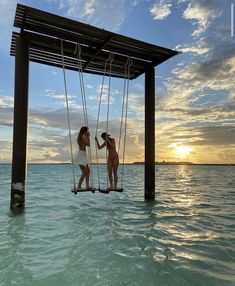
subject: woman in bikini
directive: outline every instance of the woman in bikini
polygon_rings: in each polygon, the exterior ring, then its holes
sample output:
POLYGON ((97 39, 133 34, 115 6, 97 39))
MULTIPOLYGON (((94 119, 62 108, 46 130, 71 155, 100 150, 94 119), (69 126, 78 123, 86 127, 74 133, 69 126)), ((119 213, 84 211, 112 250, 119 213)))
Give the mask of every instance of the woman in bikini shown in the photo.
POLYGON ((79 180, 77 188, 77 192, 78 191, 84 190, 82 188, 82 184, 85 178, 86 185, 86 189, 88 189, 90 188, 89 184, 89 180, 90 170, 88 164, 86 149, 87 146, 90 146, 90 136, 88 127, 84 127, 86 126, 82 127, 81 128, 77 137, 77 141, 79 148, 79 150, 77 154, 76 163, 78 163, 82 172, 82 174, 79 180))
POLYGON ((105 142, 101 145, 99 144, 98 139, 96 136, 95 139, 98 149, 102 149, 103 147, 107 146, 108 154, 107 164, 109 177, 110 187, 116 189, 117 187, 118 178, 117 174, 119 163, 119 159, 118 154, 116 150, 116 146, 115 139, 110 137, 110 135, 105 132, 101 134, 101 137, 104 141, 105 142))

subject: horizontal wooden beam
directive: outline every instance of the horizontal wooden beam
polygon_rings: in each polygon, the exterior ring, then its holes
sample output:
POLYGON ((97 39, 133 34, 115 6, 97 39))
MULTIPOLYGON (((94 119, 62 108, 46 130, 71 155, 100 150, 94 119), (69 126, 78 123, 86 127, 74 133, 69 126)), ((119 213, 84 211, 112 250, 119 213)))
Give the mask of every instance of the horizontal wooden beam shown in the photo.
MULTIPOLYGON (((144 73, 149 65, 157 65, 165 61, 178 53, 177 51, 158 46, 125 36, 66 18, 20 4, 17 4, 14 26, 20 28, 22 32, 30 33, 32 38, 31 43, 34 49, 42 53, 47 52, 54 52, 58 54, 60 51, 60 40, 63 41, 65 48, 65 54, 74 53, 75 47, 78 43, 82 46, 82 54, 83 68, 85 72, 92 69, 95 65, 98 70, 101 61, 105 62, 111 52, 115 55, 115 65, 124 66, 128 57, 132 58, 133 64, 131 68, 131 80, 144 73)), ((14 34, 13 32, 11 51, 11 55, 14 55, 14 34)), ((50 64, 50 57, 47 63, 44 57, 45 64, 50 64)), ((99 72, 102 72, 102 66, 99 72)))
MULTIPOLYGON (((23 32, 22 34, 29 40, 30 44, 30 61, 38 62, 54 66, 58 66, 62 67, 61 52, 61 41, 57 39, 43 35, 36 34, 31 32, 23 32)), ((85 46, 81 46, 81 55, 82 65, 83 71, 91 73, 92 69, 95 74, 102 74, 104 70, 105 63, 109 56, 109 52, 105 50, 96 51, 95 56, 92 48, 85 46)), ((65 65, 67 69, 76 70, 77 62, 78 62, 77 55, 74 54, 76 46, 74 43, 65 41, 63 44, 64 49, 65 65)), ((112 64, 112 73, 116 76, 120 75, 121 79, 124 77, 125 69, 125 65, 128 58, 119 54, 114 54, 114 60, 112 64)), ((147 65, 146 61, 142 61, 132 58, 132 65, 130 69, 130 79, 136 78, 136 77, 145 72, 147 65)), ((15 51, 15 39, 21 35, 14 32, 12 39, 11 51, 11 55, 14 55, 15 51)))

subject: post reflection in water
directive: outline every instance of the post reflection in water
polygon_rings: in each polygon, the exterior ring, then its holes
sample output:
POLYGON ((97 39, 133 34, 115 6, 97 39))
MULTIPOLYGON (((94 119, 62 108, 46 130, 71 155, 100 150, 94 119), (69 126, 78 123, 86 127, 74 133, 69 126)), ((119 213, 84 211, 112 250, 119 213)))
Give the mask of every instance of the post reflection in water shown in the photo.
POLYGON ((11 285, 18 284, 23 285, 27 280, 32 278, 32 274, 27 268, 27 260, 24 253, 24 249, 27 243, 27 237, 25 223, 25 214, 22 210, 16 214, 9 213, 8 218, 8 228, 6 234, 3 238, 5 241, 7 247, 1 251, 7 251, 7 255, 2 254, 5 258, 1 263, 1 267, 4 271, 1 278, 5 285, 11 285))

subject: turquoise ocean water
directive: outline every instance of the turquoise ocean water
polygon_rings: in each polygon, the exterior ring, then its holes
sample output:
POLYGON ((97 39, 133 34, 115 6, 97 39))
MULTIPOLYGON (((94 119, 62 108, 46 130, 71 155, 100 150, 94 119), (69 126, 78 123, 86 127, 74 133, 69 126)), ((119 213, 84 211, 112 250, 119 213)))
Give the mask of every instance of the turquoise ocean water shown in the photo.
MULTIPOLYGON (((29 165, 26 195, 26 209, 21 215, 13 216, 9 210, 11 165, 0 165, 0 286, 14 285, 35 286, 85 285, 116 286, 123 285, 160 286, 204 286, 226 286, 235 285, 235 166, 156 166, 156 201, 151 203, 144 201, 144 166, 125 165, 124 192, 107 194, 95 193, 81 193, 76 196, 71 193, 72 181, 71 165, 29 165)), ((94 182, 96 183, 96 170, 94 166, 94 182)), ((105 173, 105 167, 101 166, 101 174, 105 173)), ((106 185, 106 177, 101 179, 106 185)))

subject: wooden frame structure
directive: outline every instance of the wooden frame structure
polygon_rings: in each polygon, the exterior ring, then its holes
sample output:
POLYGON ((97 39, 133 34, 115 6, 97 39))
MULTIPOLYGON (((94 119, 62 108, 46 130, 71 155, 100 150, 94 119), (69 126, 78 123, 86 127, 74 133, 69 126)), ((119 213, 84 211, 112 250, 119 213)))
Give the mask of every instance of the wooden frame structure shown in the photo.
POLYGON ((13 143, 12 166, 11 195, 11 201, 10 205, 11 209, 23 207, 25 202, 25 185, 27 161, 27 139, 29 62, 30 61, 62 68, 61 51, 61 41, 63 44, 65 68, 71 70, 78 71, 76 50, 79 44, 81 51, 82 71, 88 73, 99 75, 103 75, 104 65, 111 52, 114 56, 114 60, 112 64, 112 72, 111 77, 124 78, 124 67, 128 58, 131 57, 133 63, 130 69, 130 79, 134 79, 145 73, 145 144, 149 146, 145 150, 145 198, 152 200, 155 198, 155 72, 154 67, 174 56, 179 53, 176 51, 147 43, 101 29, 79 22, 23 5, 17 4, 14 27, 19 28, 20 32, 13 32, 11 46, 10 54, 15 57, 15 76, 14 109, 13 143))

